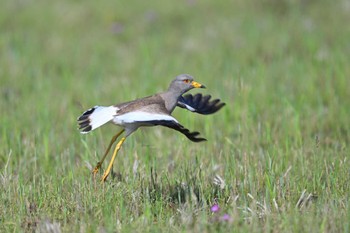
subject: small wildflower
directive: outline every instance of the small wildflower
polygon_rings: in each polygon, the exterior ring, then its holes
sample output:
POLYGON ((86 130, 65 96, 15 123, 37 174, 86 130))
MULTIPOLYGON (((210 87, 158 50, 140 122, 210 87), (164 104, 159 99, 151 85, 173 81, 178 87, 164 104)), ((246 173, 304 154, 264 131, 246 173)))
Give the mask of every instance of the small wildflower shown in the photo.
POLYGON ((224 214, 224 215, 220 217, 220 221, 232 222, 232 219, 230 215, 228 214, 224 214))
POLYGON ((210 208, 211 212, 216 213, 220 210, 220 208, 218 204, 213 204, 215 205, 211 206, 211 210, 210 208))

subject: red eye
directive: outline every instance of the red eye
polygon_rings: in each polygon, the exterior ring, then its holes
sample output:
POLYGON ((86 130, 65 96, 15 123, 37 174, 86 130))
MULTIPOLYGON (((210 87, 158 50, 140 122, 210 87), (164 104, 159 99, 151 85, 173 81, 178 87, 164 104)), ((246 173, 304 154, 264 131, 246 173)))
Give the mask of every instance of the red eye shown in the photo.
POLYGON ((189 83, 191 81, 188 79, 186 79, 182 82, 189 83))

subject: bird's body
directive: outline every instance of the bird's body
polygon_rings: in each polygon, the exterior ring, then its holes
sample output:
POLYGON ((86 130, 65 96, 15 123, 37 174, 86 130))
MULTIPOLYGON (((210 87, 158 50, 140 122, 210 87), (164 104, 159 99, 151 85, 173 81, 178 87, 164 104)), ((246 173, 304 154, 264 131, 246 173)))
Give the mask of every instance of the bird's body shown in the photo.
POLYGON ((117 125, 123 127, 126 131, 126 135, 128 136, 140 126, 145 126, 149 125, 148 121, 157 119, 164 120, 172 120, 177 121, 169 113, 169 112, 165 105, 165 102, 160 95, 156 95, 147 97, 128 102, 110 106, 106 107, 102 106, 95 106, 94 108, 90 109, 83 114, 81 118, 83 119, 87 116, 85 124, 88 124, 88 126, 82 130, 82 133, 87 133, 96 128, 100 126, 99 122, 104 122, 106 123, 110 121, 117 125))
POLYGON ((107 177, 109 173, 116 155, 122 144, 126 138, 140 127, 145 126, 152 126, 161 125, 179 131, 192 141, 197 142, 207 140, 199 137, 199 132, 191 132, 180 124, 171 114, 177 105, 178 106, 202 114, 210 114, 215 112, 225 105, 223 103, 219 103, 219 99, 209 102, 210 96, 203 96, 200 93, 193 97, 192 95, 182 96, 184 93, 193 88, 204 88, 204 85, 195 82, 191 76, 184 74, 176 77, 170 85, 167 91, 143 98, 119 104, 106 107, 102 106, 96 106, 86 111, 77 119, 80 127, 81 133, 87 133, 109 122, 111 122, 123 128, 121 132, 114 136, 102 160, 98 163, 93 172, 96 173, 99 169, 104 159, 107 155, 112 145, 119 136, 125 131, 125 135, 117 145, 110 163, 102 179, 104 181, 107 177))

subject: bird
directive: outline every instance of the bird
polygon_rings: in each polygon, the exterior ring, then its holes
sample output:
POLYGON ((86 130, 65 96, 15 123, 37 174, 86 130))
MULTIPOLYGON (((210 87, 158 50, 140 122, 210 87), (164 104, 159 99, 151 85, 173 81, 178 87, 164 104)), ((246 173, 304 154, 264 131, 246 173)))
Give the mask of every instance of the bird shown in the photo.
POLYGON ((194 142, 201 142, 207 140, 199 135, 201 134, 196 131, 192 132, 183 126, 171 115, 173 111, 177 106, 199 114, 206 115, 213 114, 222 108, 225 104, 219 99, 210 100, 212 96, 208 95, 203 96, 200 92, 195 95, 189 94, 183 95, 193 88, 207 88, 195 80, 190 74, 182 74, 175 77, 166 91, 150 96, 119 104, 108 106, 95 106, 85 111, 77 120, 80 133, 85 134, 90 132, 110 122, 121 127, 121 130, 113 136, 102 158, 92 171, 94 177, 101 167, 103 162, 107 156, 112 146, 118 138, 124 133, 123 137, 119 141, 116 145, 109 164, 102 177, 101 182, 105 181, 109 175, 118 152, 127 137, 141 127, 154 126, 162 126, 170 128, 184 134, 190 140, 194 142))

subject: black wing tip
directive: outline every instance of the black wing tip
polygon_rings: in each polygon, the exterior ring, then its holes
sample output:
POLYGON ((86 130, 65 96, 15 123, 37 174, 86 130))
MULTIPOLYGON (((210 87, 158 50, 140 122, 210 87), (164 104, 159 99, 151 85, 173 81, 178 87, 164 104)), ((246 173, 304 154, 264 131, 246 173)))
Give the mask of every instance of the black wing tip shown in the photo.
POLYGON ((207 139, 199 137, 196 137, 200 135, 200 133, 196 131, 194 132, 190 132, 188 129, 184 128, 183 132, 188 139, 194 142, 198 142, 207 141, 207 139))
POLYGON ((159 125, 173 129, 183 134, 190 140, 194 142, 198 142, 207 141, 207 139, 199 137, 200 133, 196 131, 192 132, 188 131, 190 130, 186 128, 179 123, 175 121, 161 120, 155 120, 151 121, 148 121, 149 124, 155 125, 159 125))
POLYGON ((91 131, 92 130, 92 126, 90 124, 91 122, 89 118, 92 113, 96 110, 97 106, 95 106, 85 111, 81 116, 77 118, 78 124, 78 131, 79 129, 81 133, 87 133, 91 131))
POLYGON ((87 118, 86 120, 79 122, 78 123, 78 131, 79 129, 81 133, 87 133, 91 131, 92 130, 92 126, 89 124, 91 123, 89 119, 87 118))
POLYGON ((90 124, 89 126, 81 130, 81 133, 87 133, 91 131, 92 130, 92 126, 90 124))
POLYGON ((79 124, 79 130, 80 130, 87 127, 88 125, 89 127, 90 122, 89 121, 85 121, 80 123, 79 124))
POLYGON ((90 115, 82 115, 76 119, 78 120, 76 121, 82 121, 86 120, 89 116, 90 115))
POLYGON ((190 139, 189 137, 190 140, 197 143, 207 141, 207 139, 203 138, 194 138, 190 139))
POLYGON ((216 99, 215 101, 217 102, 213 105, 209 107, 211 108, 208 109, 208 114, 212 114, 218 111, 226 105, 226 103, 222 102, 220 102, 220 99, 216 99))
POLYGON ((96 110, 97 106, 95 106, 89 109, 84 112, 83 113, 80 117, 77 118, 77 121, 83 121, 85 120, 96 110))
POLYGON ((183 107, 181 108, 186 108, 186 104, 187 105, 194 109, 196 113, 206 115, 212 114, 218 111, 227 104, 220 101, 222 100, 218 99, 215 99, 211 100, 212 96, 210 95, 204 95, 201 93, 197 93, 194 95, 190 94, 186 94, 182 96, 180 102, 181 102, 178 106, 183 107))

